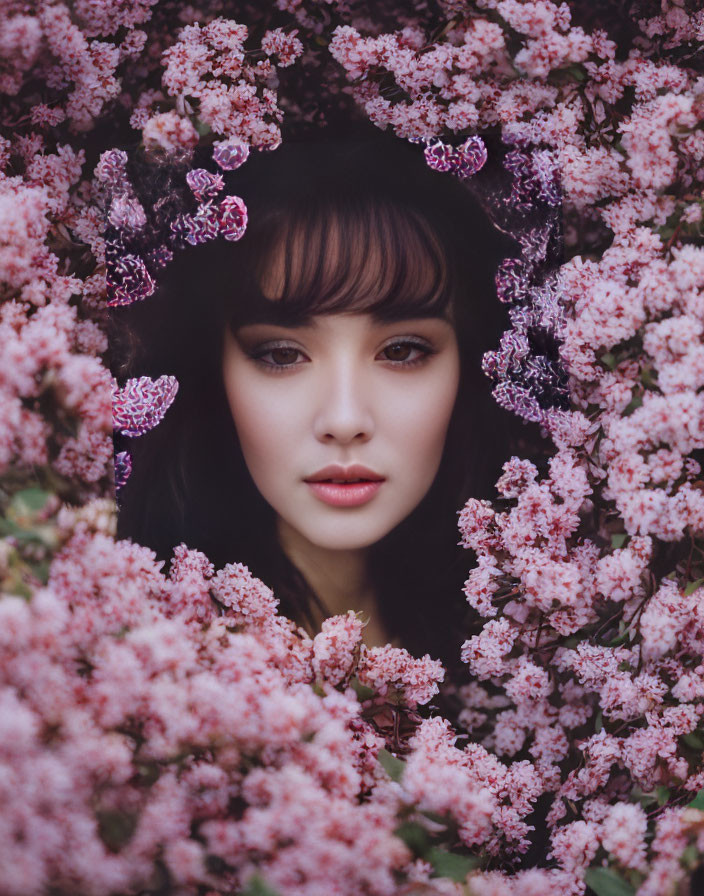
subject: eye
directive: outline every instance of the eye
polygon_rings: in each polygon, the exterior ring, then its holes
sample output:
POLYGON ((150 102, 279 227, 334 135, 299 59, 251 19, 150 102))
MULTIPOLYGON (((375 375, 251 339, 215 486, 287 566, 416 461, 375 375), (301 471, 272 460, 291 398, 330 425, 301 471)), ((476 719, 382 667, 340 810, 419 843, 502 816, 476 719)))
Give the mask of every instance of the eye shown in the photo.
POLYGON ((270 356, 272 363, 278 366, 289 366, 295 362, 300 354, 299 350, 289 347, 276 347, 265 353, 270 356))
POLYGON ((294 346, 286 344, 274 344, 268 343, 252 350, 249 355, 257 362, 271 371, 278 372, 296 367, 308 360, 302 351, 294 346))
POLYGON ((383 347, 380 353, 382 359, 391 362, 396 366, 400 366, 404 367, 413 366, 426 360, 430 355, 435 353, 433 347, 427 343, 414 339, 402 339, 396 338, 383 347))
MULTIPOLYGON (((277 373, 291 370, 300 366, 310 360, 300 348, 285 342, 277 343, 267 342, 255 346, 247 352, 252 359, 269 372, 277 373)), ((421 364, 431 355, 436 353, 436 349, 424 340, 413 338, 402 338, 396 337, 383 346, 376 358, 396 368, 406 368, 421 364)))

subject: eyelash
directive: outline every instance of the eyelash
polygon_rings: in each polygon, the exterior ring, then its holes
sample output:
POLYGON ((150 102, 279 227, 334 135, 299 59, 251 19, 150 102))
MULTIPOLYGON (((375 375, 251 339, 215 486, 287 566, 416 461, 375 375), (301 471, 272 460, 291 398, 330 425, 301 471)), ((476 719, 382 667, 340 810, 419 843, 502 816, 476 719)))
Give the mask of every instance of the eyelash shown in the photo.
MULTIPOLYGON (((385 351, 392 347, 401 346, 408 346, 417 350, 421 353, 418 357, 404 361, 386 361, 394 367, 408 369, 424 363, 429 357, 435 354, 437 350, 427 343, 423 341, 412 339, 395 339, 388 343, 380 351, 385 351)), ((291 349, 303 354, 301 350, 284 342, 279 343, 270 343, 263 347, 253 349, 249 354, 252 359, 269 371, 277 374, 286 372, 298 366, 299 362, 287 364, 278 364, 264 360, 265 356, 277 349, 291 349)))

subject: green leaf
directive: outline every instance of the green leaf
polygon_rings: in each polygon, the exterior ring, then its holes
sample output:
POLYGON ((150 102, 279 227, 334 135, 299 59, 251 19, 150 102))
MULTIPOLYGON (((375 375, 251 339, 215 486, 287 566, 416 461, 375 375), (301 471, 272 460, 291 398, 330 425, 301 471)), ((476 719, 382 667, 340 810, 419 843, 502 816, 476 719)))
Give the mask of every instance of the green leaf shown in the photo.
POLYGON ((448 878, 457 882, 463 882, 469 873, 477 867, 478 861, 477 857, 458 855, 441 849, 437 847, 432 847, 427 854, 426 858, 433 867, 435 876, 448 878))
POLYGON ((600 733, 603 727, 603 715, 601 709, 597 713, 595 720, 595 732, 600 733))
POLYGON ((701 578, 689 583, 685 586, 684 593, 686 597, 690 595, 704 584, 704 578, 701 578))
POLYGON ((607 368, 611 370, 615 369, 617 362, 615 355, 610 352, 608 352, 603 355, 599 359, 607 368))
POLYGON ((690 748, 700 752, 704 750, 704 741, 701 734, 695 731, 683 735, 682 740, 686 746, 690 747, 690 748))
POLYGON ((689 843, 684 849, 680 858, 680 865, 686 869, 692 870, 700 864, 700 853, 695 843, 689 843))
POLYGON ((665 805, 668 801, 670 797, 670 790, 666 787, 662 785, 657 785, 655 792, 657 801, 659 806, 665 805))
POLYGON ((623 547, 625 543, 628 538, 628 533, 616 533, 611 536, 611 545, 613 549, 619 549, 623 547))
POLYGON ((628 882, 609 869, 601 867, 587 869, 585 880, 587 884, 594 892, 598 896, 634 896, 635 890, 628 882))
POLYGON ((11 520, 4 518, 0 518, 0 536, 12 536, 17 537, 21 536, 24 531, 11 520))
POLYGON ((51 530, 47 533, 47 527, 39 527, 32 529, 25 528, 16 524, 11 519, 0 518, 0 536, 12 536, 15 540, 21 544, 28 544, 51 545, 51 530))
POLYGON ((623 416, 630 416, 633 412, 633 411, 642 406, 643 402, 643 398, 642 394, 636 394, 632 399, 623 412, 623 416))
POLYGON ((640 378, 642 383, 649 388, 656 388, 657 386, 658 372, 652 368, 646 368, 641 373, 640 378))
POLYGON ((445 815, 432 811, 423 811, 421 814, 435 825, 441 825, 448 826, 448 819, 445 815))
POLYGON ((42 489, 36 487, 32 487, 19 491, 14 495, 10 506, 14 514, 22 515, 38 513, 43 509, 50 497, 50 493, 42 489))
POLYGON ((47 560, 32 564, 31 568, 34 575, 42 584, 46 585, 48 581, 51 562, 47 560))
POLYGON ((656 801, 655 795, 651 792, 644 791, 636 785, 631 792, 631 796, 635 799, 645 808, 651 807, 656 801))
POLYGON ((4 593, 11 594, 20 597, 27 601, 31 600, 33 593, 32 589, 25 583, 20 581, 15 581, 4 585, 4 593))
POLYGON ((370 699, 374 696, 374 690, 360 682, 357 678, 353 678, 350 682, 350 685, 355 692, 360 702, 370 699))
POLYGON ((565 71, 578 82, 581 82, 585 80, 587 76, 587 73, 583 66, 577 64, 573 64, 566 67, 565 71))
POLYGON ((385 749, 380 749, 377 757, 379 762, 392 780, 396 782, 400 782, 406 763, 399 759, 385 749))
POLYGON ((242 896, 279 896, 278 892, 269 886, 260 875, 255 874, 249 881, 245 889, 241 891, 242 896))
POLYGON ((398 826, 394 831, 394 834, 405 843, 415 856, 425 857, 428 851, 429 845, 429 838, 427 829, 422 825, 417 822, 407 821, 398 826))
POLYGON ((688 804, 688 808, 698 809, 696 810, 704 811, 704 789, 701 789, 696 795, 692 801, 688 804))

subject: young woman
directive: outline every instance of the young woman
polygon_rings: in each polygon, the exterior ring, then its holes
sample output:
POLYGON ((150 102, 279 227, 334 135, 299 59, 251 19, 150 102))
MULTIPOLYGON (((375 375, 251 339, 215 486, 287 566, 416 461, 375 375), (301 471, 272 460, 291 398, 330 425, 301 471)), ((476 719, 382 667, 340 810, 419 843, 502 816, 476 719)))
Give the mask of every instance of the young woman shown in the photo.
POLYGON ((378 132, 358 139, 289 142, 270 153, 257 153, 226 179, 226 192, 243 197, 249 212, 248 230, 238 243, 220 241, 180 251, 165 271, 156 296, 114 312, 115 322, 135 343, 115 366, 117 376, 175 374, 181 387, 160 426, 126 445, 133 454, 133 471, 121 494, 118 534, 152 547, 167 563, 178 542, 204 551, 217 567, 240 560, 275 590, 282 611, 313 633, 326 616, 359 609, 368 620, 364 641, 369 645, 391 643, 456 664, 472 621, 461 588, 472 559, 457 544, 456 514, 468 497, 490 496, 502 463, 514 449, 518 423, 494 404, 480 363, 483 352, 495 346, 506 323, 492 281, 500 258, 516 253, 514 245, 499 235, 463 183, 427 168, 421 148, 378 132))

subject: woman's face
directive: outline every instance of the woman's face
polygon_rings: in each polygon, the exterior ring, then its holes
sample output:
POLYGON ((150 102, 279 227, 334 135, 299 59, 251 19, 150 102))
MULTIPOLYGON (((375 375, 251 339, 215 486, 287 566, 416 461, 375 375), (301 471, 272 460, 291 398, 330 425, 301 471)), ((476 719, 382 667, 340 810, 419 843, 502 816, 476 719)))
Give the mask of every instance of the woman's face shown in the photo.
POLYGON ((340 313, 315 316, 303 327, 253 323, 225 333, 223 371, 225 388, 244 458, 254 483, 281 520, 311 543, 323 548, 348 550, 366 547, 380 540, 406 518, 428 492, 439 466, 459 384, 460 366, 457 340, 452 324, 442 318, 423 318, 383 324, 367 313, 340 313))

